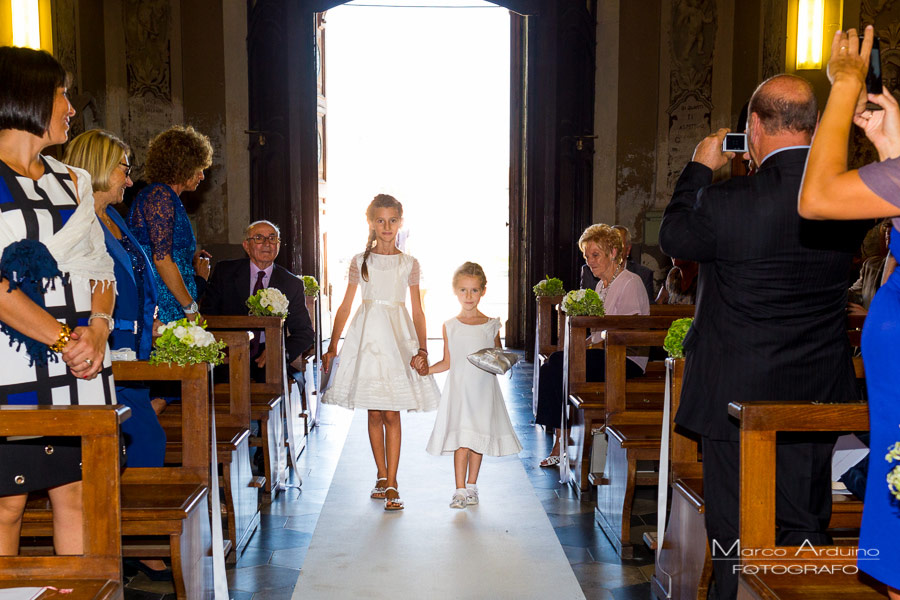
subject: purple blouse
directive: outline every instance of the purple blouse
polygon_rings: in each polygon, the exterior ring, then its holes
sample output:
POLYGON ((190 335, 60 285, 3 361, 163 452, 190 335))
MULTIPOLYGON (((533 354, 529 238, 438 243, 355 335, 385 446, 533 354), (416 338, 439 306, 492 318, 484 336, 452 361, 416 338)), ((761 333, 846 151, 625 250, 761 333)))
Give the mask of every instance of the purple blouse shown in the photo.
MULTIPOLYGON (((900 208, 900 158, 895 158, 868 164, 859 169, 859 175, 865 185, 882 199, 900 208)), ((900 230, 900 217, 893 217, 892 224, 894 229, 900 230)))

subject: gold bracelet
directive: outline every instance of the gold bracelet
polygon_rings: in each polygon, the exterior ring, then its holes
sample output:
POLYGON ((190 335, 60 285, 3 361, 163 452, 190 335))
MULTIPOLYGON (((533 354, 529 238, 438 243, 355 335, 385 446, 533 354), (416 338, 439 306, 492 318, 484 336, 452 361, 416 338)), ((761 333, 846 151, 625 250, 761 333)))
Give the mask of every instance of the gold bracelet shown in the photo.
POLYGON ((57 341, 53 344, 49 346, 50 350, 57 353, 62 352, 66 345, 70 341, 72 330, 68 325, 63 323, 61 326, 57 341))

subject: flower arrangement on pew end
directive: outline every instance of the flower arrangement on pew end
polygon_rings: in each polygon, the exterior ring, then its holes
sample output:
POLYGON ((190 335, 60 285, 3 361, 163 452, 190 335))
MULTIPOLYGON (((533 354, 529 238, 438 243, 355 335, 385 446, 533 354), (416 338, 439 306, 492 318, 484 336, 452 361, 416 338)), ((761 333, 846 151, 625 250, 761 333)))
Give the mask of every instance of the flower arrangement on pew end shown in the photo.
POLYGON ((568 292, 561 303, 561 308, 568 316, 605 316, 604 304, 598 293, 591 289, 579 289, 568 292))
POLYGON ((320 287, 315 277, 306 275, 301 277, 304 285, 304 292, 305 296, 315 296, 320 292, 320 287))
POLYGON ((277 316, 283 318, 287 316, 288 312, 289 302, 285 294, 276 288, 262 288, 248 298, 245 304, 250 308, 249 316, 277 316))
POLYGON ((205 321, 192 322, 184 318, 161 325, 157 331, 160 335, 155 341, 155 347, 149 359, 150 364, 175 363, 180 366, 206 362, 215 366, 223 363, 224 357, 223 349, 227 344, 223 341, 217 341, 213 335, 205 329, 206 325, 205 321))
POLYGON ((664 347, 670 357, 677 359, 684 358, 683 342, 686 335, 692 324, 693 318, 681 318, 672 322, 664 340, 664 347))
POLYGON ((548 275, 532 288, 535 296, 561 296, 566 293, 562 281, 557 278, 552 278, 548 275))
MULTIPOLYGON (((898 464, 888 473, 887 480, 890 493, 900 502, 900 464, 898 464)), ((900 442, 896 442, 885 457, 885 460, 890 463, 895 462, 900 463, 900 442)))

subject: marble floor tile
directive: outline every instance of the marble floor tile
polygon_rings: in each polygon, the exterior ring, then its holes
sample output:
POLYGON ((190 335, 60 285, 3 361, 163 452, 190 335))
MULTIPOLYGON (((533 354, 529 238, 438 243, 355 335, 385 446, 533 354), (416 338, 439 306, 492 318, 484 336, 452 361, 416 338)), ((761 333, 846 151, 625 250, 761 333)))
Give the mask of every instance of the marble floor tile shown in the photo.
POLYGON ((264 590, 292 587, 296 582, 299 575, 299 569, 294 569, 267 565, 244 568, 239 568, 228 571, 228 584, 229 590, 249 592, 258 592, 264 590))
POLYGON ((273 565, 295 569, 301 569, 308 549, 308 545, 305 546, 274 551, 269 564, 273 565))

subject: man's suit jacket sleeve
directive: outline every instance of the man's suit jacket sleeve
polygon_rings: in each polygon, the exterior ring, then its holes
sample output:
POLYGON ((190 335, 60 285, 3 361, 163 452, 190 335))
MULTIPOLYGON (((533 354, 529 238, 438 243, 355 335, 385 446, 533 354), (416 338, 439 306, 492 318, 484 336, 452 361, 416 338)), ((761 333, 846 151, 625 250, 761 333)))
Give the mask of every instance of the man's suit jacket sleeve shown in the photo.
POLYGON ((289 278, 292 284, 284 286, 290 289, 283 290, 288 297, 289 303, 289 312, 286 321, 286 325, 288 332, 285 341, 285 346, 288 364, 292 362, 312 346, 315 340, 315 335, 306 306, 303 283, 289 272, 284 274, 289 278))
POLYGON ((706 188, 712 181, 713 171, 700 163, 690 162, 681 173, 671 200, 665 211, 659 234, 660 247, 665 254, 673 258, 703 262, 714 259, 716 252, 716 238, 711 214, 707 203, 708 197, 706 188))
POLYGON ((211 273, 200 302, 200 308, 201 314, 204 313, 212 315, 218 315, 223 314, 223 307, 222 303, 225 296, 225 289, 228 278, 223 265, 219 264, 213 269, 211 273))

